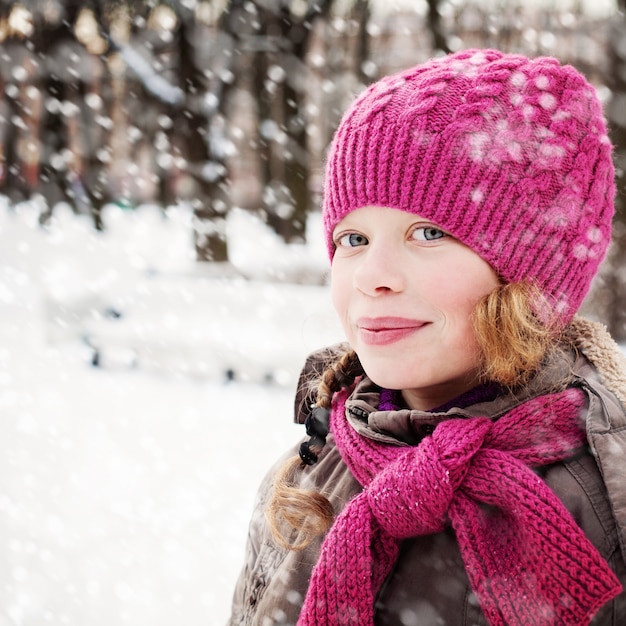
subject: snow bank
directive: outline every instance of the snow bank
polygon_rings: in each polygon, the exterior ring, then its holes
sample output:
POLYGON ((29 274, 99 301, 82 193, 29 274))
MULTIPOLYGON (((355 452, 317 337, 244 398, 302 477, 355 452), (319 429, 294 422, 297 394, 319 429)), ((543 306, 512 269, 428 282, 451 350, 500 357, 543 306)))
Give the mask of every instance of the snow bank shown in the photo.
MULTIPOLYGON (((88 220, 60 206, 46 231, 38 225, 39 208, 33 202, 10 208, 0 198, 0 563, 0 625, 36 624, 161 626, 223 624, 227 616, 234 581, 241 565, 248 521, 257 484, 273 461, 304 434, 292 421, 294 380, 307 351, 340 338, 324 285, 295 285, 274 280, 285 269, 270 262, 283 254, 275 239, 271 254, 262 248, 264 274, 253 272, 255 266, 240 256, 239 274, 253 274, 254 280, 215 277, 197 271, 193 259, 189 212, 144 207, 132 213, 113 206, 105 211, 106 233, 95 233, 88 220), (101 360, 99 369, 90 365, 95 353, 101 360), (235 381, 224 382, 229 371, 235 381)), ((230 236, 243 238, 249 257, 264 238, 257 225, 240 221, 230 236)), ((301 246, 297 265, 312 273, 316 263, 301 246)))

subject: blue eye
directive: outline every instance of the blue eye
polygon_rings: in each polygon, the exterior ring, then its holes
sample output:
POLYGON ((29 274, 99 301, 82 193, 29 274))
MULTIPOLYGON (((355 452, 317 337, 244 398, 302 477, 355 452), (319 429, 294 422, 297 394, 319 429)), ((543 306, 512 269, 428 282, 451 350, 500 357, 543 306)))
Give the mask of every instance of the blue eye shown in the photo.
POLYGON ((360 234, 356 233, 350 233, 342 235, 339 239, 337 243, 339 246, 350 247, 354 247, 366 245, 368 244, 368 239, 364 236, 360 234))
POLYGON ((416 228, 413 232, 413 238, 414 238, 420 241, 433 241, 445 237, 446 233, 442 230, 436 227, 432 226, 428 226, 426 227, 422 227, 416 228))

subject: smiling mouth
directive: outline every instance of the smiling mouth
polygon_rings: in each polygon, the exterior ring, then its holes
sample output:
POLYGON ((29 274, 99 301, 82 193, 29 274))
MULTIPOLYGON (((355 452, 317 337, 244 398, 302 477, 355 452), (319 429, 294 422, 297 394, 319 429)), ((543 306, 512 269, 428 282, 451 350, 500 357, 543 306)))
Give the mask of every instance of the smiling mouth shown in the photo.
POLYGON ((356 321, 359 334, 363 342, 368 345, 386 345, 400 341, 414 334, 426 326, 428 322, 419 320, 393 317, 388 317, 384 318, 362 318, 356 321))

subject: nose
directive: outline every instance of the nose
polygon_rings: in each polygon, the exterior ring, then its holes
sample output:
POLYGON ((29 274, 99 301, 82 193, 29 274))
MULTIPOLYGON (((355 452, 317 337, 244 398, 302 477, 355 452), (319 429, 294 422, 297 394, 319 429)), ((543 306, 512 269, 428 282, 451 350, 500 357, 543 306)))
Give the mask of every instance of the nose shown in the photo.
POLYGON ((405 272, 399 252, 394 251, 393 247, 386 245, 382 242, 368 244, 367 252, 360 258, 358 266, 355 270, 353 277, 355 289, 369 296, 377 296, 387 293, 394 293, 401 292, 405 287, 405 272))

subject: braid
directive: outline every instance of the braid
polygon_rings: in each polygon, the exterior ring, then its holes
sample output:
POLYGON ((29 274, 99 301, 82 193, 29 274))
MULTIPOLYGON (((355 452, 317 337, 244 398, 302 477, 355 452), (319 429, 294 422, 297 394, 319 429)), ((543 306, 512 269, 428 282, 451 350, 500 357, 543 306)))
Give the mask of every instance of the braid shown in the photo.
POLYGON ((343 388, 351 386, 357 377, 363 375, 364 372, 357 355, 353 350, 350 350, 324 371, 318 385, 316 406, 319 406, 330 409, 333 394, 343 388))
POLYGON ((299 478, 305 466, 315 464, 325 444, 328 431, 328 419, 334 393, 341 389, 352 385, 357 377, 363 375, 363 370, 355 351, 348 351, 326 369, 322 374, 318 382, 316 402, 306 421, 307 433, 312 439, 303 443, 299 455, 289 458, 279 470, 275 479, 273 494, 266 510, 266 514, 273 537, 282 548, 300 550, 309 545, 315 538, 324 534, 333 523, 334 515, 332 505, 324 495, 315 491, 298 488, 299 478))

